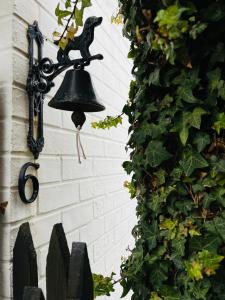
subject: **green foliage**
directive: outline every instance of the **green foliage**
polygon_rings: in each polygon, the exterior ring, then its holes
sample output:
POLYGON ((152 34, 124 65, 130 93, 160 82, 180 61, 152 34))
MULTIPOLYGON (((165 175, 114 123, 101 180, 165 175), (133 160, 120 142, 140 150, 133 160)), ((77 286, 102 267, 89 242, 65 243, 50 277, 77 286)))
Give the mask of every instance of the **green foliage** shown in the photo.
POLYGON ((131 300, 224 300, 225 290, 224 278, 225 274, 225 178, 225 100, 225 65, 225 5, 223 0, 213 1, 160 0, 154 1, 143 0, 137 1, 119 0, 119 11, 123 14, 124 34, 131 42, 131 48, 128 57, 133 59, 133 79, 130 86, 129 99, 123 110, 130 122, 128 147, 130 154, 130 161, 124 162, 123 167, 133 179, 127 185, 132 197, 137 197, 137 223, 132 232, 135 239, 135 247, 121 266, 123 297, 131 291, 131 300))
POLYGON ((110 277, 105 277, 99 274, 92 274, 94 283, 94 299, 99 296, 104 296, 102 295, 110 296, 110 293, 115 291, 114 290, 113 286, 114 284, 113 276, 116 274, 114 273, 112 273, 110 277))
POLYGON ((93 128, 98 129, 109 129, 113 127, 117 127, 120 124, 122 124, 122 119, 121 115, 119 116, 114 117, 110 116, 107 116, 105 119, 98 122, 92 122, 92 124, 91 124, 93 128))
POLYGON ((136 188, 135 187, 133 183, 126 181, 124 183, 124 187, 128 189, 128 191, 130 194, 131 199, 135 198, 137 194, 136 188))
POLYGON ((212 253, 211 254, 208 250, 205 250, 198 252, 195 257, 193 257, 191 261, 187 262, 186 265, 187 272, 189 277, 194 280, 198 280, 202 279, 204 275, 210 276, 216 273, 216 271, 219 267, 220 266, 220 262, 224 259, 224 257, 220 255, 216 255, 212 253))

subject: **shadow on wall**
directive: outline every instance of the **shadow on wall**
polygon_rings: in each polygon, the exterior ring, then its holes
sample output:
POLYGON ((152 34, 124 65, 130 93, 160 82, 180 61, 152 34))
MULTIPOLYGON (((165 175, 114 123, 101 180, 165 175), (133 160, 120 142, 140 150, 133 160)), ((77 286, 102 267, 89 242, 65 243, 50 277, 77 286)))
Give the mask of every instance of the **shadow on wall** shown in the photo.
POLYGON ((0 82, 0 108, 1 106, 0 115, 0 296, 1 300, 5 296, 10 293, 9 288, 9 281, 7 269, 10 269, 10 248, 6 245, 9 245, 8 230, 7 222, 9 214, 9 205, 8 201, 10 192, 8 182, 7 183, 10 166, 8 159, 9 144, 10 138, 10 122, 7 122, 7 114, 8 116, 7 106, 10 105, 9 99, 9 87, 5 84, 0 82))

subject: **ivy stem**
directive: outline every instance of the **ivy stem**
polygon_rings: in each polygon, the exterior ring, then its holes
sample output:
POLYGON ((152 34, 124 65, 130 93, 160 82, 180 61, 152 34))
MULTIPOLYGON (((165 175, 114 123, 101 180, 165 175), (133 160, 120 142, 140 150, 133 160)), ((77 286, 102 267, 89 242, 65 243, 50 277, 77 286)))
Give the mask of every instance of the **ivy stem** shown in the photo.
POLYGON ((112 284, 115 285, 120 282, 121 282, 123 278, 121 278, 119 279, 114 281, 112 284))
POLYGON ((68 20, 67 21, 66 27, 65 27, 63 32, 60 37, 58 41, 55 42, 55 44, 58 44, 62 39, 69 26, 70 21, 72 20, 73 16, 75 13, 77 5, 79 0, 77 0, 74 2, 74 6, 73 11, 72 11, 70 16, 68 20))

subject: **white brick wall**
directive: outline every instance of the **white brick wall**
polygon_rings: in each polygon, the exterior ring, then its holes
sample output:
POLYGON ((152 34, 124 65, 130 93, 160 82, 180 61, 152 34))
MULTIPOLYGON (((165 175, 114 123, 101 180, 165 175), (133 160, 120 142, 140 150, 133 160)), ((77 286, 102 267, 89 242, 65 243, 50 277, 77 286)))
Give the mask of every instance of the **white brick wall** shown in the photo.
MULTIPOLYGON (((39 275, 39 285, 45 290, 45 269, 48 244, 52 227, 55 223, 62 222, 67 236, 70 248, 73 241, 87 242, 92 271, 108 275, 113 271, 119 272, 120 257, 125 254, 128 244, 132 245, 131 229, 135 221, 135 202, 130 200, 128 195, 123 186, 126 177, 121 166, 122 161, 126 159, 125 146, 127 138, 127 129, 125 124, 117 129, 102 131, 92 129, 90 125, 91 121, 96 121, 107 115, 120 113, 127 98, 130 76, 131 65, 127 58, 128 44, 121 34, 121 28, 111 24, 111 15, 116 11, 117 1, 109 1, 93 0, 93 5, 87 12, 86 16, 90 15, 103 16, 104 20, 102 25, 96 29, 96 38, 91 48, 92 53, 102 53, 105 58, 102 62, 93 62, 89 69, 98 94, 101 100, 107 108, 105 112, 89 114, 81 136, 88 159, 81 164, 78 164, 75 143, 75 130, 70 118, 70 113, 51 109, 46 105, 57 89, 64 76, 55 79, 56 87, 47 95, 44 107, 44 124, 45 146, 38 160, 40 167, 37 173, 40 185, 39 199, 31 205, 24 205, 19 198, 17 187, 18 175, 22 164, 34 160, 26 145, 28 109, 27 104, 27 97, 25 89, 28 66, 26 31, 28 24, 36 20, 47 39, 44 46, 44 55, 55 59, 57 50, 51 41, 51 33, 58 27, 54 15, 54 9, 59 1, 55 0, 9 0, 0 2, 0 31, 1 35, 0 54, 0 176, 0 201, 9 201, 5 216, 0 216, 0 300, 10 299, 12 295, 12 285, 11 266, 12 250, 19 225, 29 220, 38 257, 39 275)), ((119 288, 110 299, 118 300, 121 292, 119 288)))

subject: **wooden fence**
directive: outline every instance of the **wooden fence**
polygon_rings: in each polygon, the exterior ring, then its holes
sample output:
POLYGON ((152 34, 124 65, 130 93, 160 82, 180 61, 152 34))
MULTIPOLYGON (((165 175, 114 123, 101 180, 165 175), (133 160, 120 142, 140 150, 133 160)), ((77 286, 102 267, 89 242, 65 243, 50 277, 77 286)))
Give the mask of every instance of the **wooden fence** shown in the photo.
MULTIPOLYGON (((46 271, 46 292, 47 300, 93 300, 93 282, 86 244, 84 243, 74 242, 72 245, 72 250, 70 255, 66 238, 62 224, 56 224, 53 228, 51 236, 47 258, 46 271)), ((13 290, 14 300, 45 300, 42 291, 38 286, 38 278, 37 257, 30 229, 29 223, 23 223, 20 227, 13 251, 13 290)))

